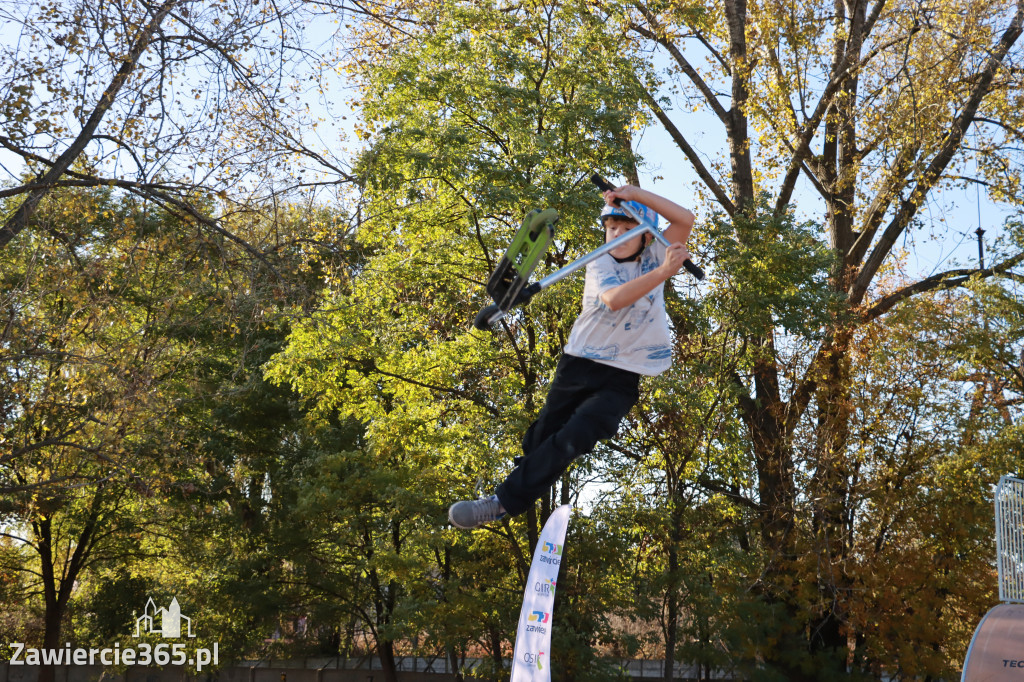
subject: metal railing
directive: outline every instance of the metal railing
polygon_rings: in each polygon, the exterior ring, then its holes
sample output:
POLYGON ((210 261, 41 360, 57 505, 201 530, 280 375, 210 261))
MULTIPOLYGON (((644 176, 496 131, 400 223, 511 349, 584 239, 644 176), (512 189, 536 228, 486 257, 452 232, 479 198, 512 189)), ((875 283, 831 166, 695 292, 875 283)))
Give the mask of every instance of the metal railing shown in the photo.
POLYGON ((1024 603, 1024 480, 1002 475, 997 487, 995 497, 995 518, 999 595, 1001 602, 1024 603))
MULTIPOLYGON (((367 656, 294 659, 263 659, 259 661, 244 661, 237 664, 240 668, 250 668, 256 670, 263 668, 280 669, 356 670, 375 671, 383 670, 384 666, 380 658, 372 654, 367 656)), ((449 674, 456 672, 450 660, 443 656, 410 656, 395 656, 395 667, 398 672, 411 672, 449 674)), ((621 659, 613 662, 632 679, 662 678, 664 673, 664 662, 660 660, 621 659)), ((730 680, 734 677, 725 671, 707 671, 689 664, 677 663, 674 670, 674 679, 684 680, 701 679, 730 680)), ((478 667, 484 660, 480 658, 468 658, 459 661, 459 669, 468 672, 478 667)), ((510 664, 506 659, 505 668, 510 664)))

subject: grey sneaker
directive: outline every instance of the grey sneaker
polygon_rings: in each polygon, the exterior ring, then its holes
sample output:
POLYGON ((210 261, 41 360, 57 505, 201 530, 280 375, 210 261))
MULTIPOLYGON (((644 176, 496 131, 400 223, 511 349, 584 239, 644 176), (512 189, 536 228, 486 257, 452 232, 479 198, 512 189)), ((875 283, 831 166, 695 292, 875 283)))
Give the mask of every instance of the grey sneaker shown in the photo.
POLYGON ((506 513, 496 495, 476 500, 458 501, 449 508, 449 520, 455 526, 462 529, 473 529, 488 523, 501 519, 506 513))

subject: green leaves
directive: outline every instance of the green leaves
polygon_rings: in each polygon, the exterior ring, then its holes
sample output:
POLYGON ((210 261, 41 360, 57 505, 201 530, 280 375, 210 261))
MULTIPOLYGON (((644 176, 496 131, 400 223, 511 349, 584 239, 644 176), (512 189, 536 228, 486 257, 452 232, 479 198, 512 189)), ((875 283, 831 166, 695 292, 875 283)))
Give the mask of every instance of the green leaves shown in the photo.
POLYGON ((796 223, 790 211, 777 216, 771 209, 766 195, 762 195, 756 204, 730 221, 717 214, 706 232, 714 258, 717 276, 708 303, 725 324, 736 329, 743 335, 766 335, 777 329, 808 341, 821 340, 838 321, 843 303, 831 281, 836 275, 835 255, 821 242, 821 227, 811 222, 796 223))

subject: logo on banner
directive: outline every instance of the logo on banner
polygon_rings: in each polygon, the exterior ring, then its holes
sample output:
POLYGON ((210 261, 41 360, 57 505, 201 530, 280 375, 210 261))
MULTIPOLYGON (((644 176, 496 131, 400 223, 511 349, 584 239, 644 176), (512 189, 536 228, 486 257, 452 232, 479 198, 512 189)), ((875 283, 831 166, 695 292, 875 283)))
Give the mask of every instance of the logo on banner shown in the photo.
POLYGON ((542 651, 536 654, 529 652, 524 653, 522 659, 528 665, 533 666, 535 665, 538 670, 543 670, 543 667, 541 657, 545 654, 542 651))
POLYGON ((543 579, 535 583, 534 589, 536 593, 542 596, 549 596, 553 594, 557 583, 551 579, 543 579))
POLYGON ((556 557, 560 557, 562 553, 563 545, 547 541, 543 543, 542 553, 539 557, 539 560, 544 563, 556 566, 559 566, 561 559, 556 557))
POLYGON ((526 632, 537 632, 543 634, 547 634, 547 628, 542 626, 550 621, 550 613, 539 611, 533 611, 528 618, 529 623, 526 627, 526 632))

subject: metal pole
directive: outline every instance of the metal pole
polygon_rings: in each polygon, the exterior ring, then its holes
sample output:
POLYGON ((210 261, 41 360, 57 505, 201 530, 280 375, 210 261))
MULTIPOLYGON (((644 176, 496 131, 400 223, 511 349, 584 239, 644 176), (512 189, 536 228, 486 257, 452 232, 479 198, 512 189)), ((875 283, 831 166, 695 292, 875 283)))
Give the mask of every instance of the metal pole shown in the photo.
POLYGON ((606 243, 539 281, 538 286, 542 290, 591 263, 599 257, 608 253, 616 248, 640 235, 650 232, 660 241, 667 246, 670 245, 665 237, 656 229, 647 224, 640 225, 623 234, 611 241, 606 243))

